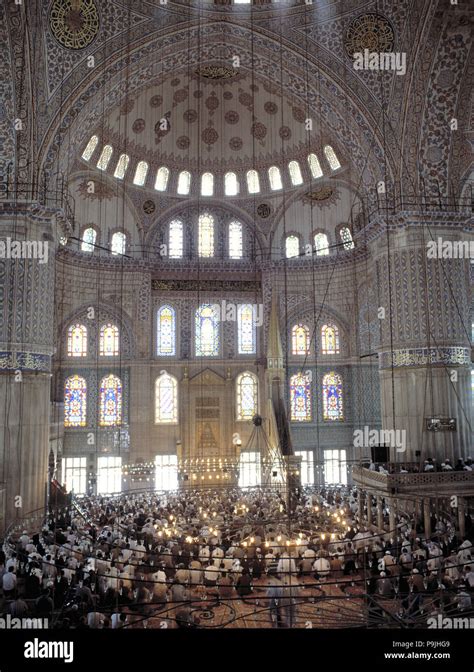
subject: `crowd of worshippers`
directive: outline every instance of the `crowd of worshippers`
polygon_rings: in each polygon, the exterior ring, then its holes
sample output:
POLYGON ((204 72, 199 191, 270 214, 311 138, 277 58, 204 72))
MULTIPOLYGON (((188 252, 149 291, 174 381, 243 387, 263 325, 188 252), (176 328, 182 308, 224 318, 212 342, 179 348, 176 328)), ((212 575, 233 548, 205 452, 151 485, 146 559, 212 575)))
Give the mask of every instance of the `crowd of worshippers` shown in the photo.
POLYGON ((372 471, 378 471, 385 474, 406 473, 419 473, 459 471, 473 471, 474 467, 474 461, 470 456, 465 459, 459 458, 453 465, 449 457, 442 461, 437 461, 429 457, 421 464, 416 465, 412 463, 402 464, 404 463, 394 464, 377 464, 373 462, 364 465, 372 471))
POLYGON ((236 600, 251 601, 258 595, 261 603, 268 606, 269 623, 276 627, 296 627, 298 606, 308 585, 321 592, 325 583, 352 581, 376 600, 399 599, 401 612, 406 618, 417 618, 429 605, 449 611, 469 613, 474 585, 474 562, 471 539, 458 539, 453 525, 438 520, 434 537, 428 541, 419 536, 415 522, 403 515, 397 516, 397 529, 382 532, 359 525, 356 492, 346 488, 330 488, 317 491, 296 491, 289 516, 286 501, 278 492, 259 489, 170 493, 146 493, 82 499, 82 509, 68 508, 47 519, 41 531, 31 535, 26 529, 6 539, 0 557, 0 575, 5 611, 18 618, 39 617, 61 628, 126 628, 137 616, 146 627, 149 618, 164 613, 174 627, 200 627, 193 604, 207 599, 222 605, 236 600))

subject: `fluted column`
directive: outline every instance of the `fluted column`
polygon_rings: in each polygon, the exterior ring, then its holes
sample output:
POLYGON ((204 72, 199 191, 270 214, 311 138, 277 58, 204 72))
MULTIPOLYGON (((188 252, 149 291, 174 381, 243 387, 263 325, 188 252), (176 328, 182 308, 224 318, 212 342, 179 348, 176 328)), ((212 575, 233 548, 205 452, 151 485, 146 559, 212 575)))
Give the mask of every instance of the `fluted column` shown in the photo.
POLYGON ((382 421, 383 429, 399 432, 395 439, 403 439, 403 445, 391 447, 391 461, 418 461, 429 456, 441 460, 447 457, 453 460, 466 455, 472 442, 472 416, 470 382, 471 350, 470 258, 439 258, 438 246, 434 246, 434 241, 469 241, 471 234, 463 230, 465 216, 446 214, 401 213, 388 218, 384 224, 386 232, 372 243, 378 292, 378 313, 380 325, 379 369, 380 373, 382 421), (457 431, 427 431, 425 419, 432 417, 456 418, 457 431))
POLYGON ((54 254, 53 230, 54 213, 36 205, 2 202, 0 212, 0 374, 0 448, 3 496, 1 529, 18 519, 45 505, 49 444, 51 364, 53 349, 54 254))

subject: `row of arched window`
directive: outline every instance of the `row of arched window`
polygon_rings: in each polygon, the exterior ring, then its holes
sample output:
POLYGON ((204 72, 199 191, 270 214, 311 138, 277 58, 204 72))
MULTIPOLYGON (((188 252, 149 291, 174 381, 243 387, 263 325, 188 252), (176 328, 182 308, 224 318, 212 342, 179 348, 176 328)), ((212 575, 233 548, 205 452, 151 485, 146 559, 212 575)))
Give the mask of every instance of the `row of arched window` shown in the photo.
MULTIPOLYGON (((112 374, 102 377, 99 388, 99 427, 121 426, 123 420, 122 415, 123 392, 120 378, 112 374)), ((70 428, 87 426, 87 382, 82 376, 72 375, 66 379, 64 389, 64 426, 70 428)), ((174 424, 178 422, 178 380, 173 376, 164 371, 155 381, 155 424, 174 424)), ((310 372, 300 372, 291 376, 289 385, 290 397, 290 420, 294 422, 311 422, 313 418, 312 387, 312 377, 310 372)), ((322 395, 323 421, 344 421, 344 413, 342 377, 337 373, 331 370, 322 377, 322 395)), ((246 371, 238 376, 236 382, 236 416, 239 421, 251 420, 258 412, 258 380, 256 374, 246 371)))
MULTIPOLYGON (((128 242, 128 238, 126 233, 122 231, 115 231, 110 240, 110 248, 111 254, 115 256, 119 255, 123 255, 126 253, 128 242)), ((81 244, 81 251, 86 252, 93 252, 98 243, 98 232, 96 228, 92 226, 90 226, 83 230, 81 244)))
MULTIPOLYGON (((301 237, 297 234, 291 234, 286 236, 285 241, 285 255, 287 259, 306 255, 306 249, 301 251, 302 243, 301 237)), ((313 236, 313 248, 308 246, 311 256, 313 252, 318 256, 326 256, 330 254, 330 247, 327 233, 319 232, 313 236)), ((344 250, 349 250, 355 247, 351 232, 348 226, 344 226, 339 228, 338 232, 340 240, 344 250)))
MULTIPOLYGON (((220 351, 220 307, 216 304, 203 304, 195 311, 195 356, 218 356, 220 351)), ((164 304, 157 311, 156 336, 156 356, 170 357, 175 357, 177 352, 176 342, 177 330, 176 310, 170 305, 164 304)), ((257 336, 256 329, 257 323, 256 306, 252 304, 239 304, 236 311, 237 325, 237 345, 239 355, 255 354, 257 349, 257 336)), ((89 353, 88 330, 83 323, 73 323, 67 330, 67 357, 87 357, 89 353)), ((109 322, 102 325, 99 330, 99 357, 119 356, 120 352, 120 338, 118 326, 109 322)), ((308 326, 300 322, 291 327, 291 354, 297 356, 310 355, 312 335, 308 326)), ((335 324, 324 324, 320 329, 321 355, 340 355, 339 330, 335 324)))
MULTIPOLYGON (((88 329, 84 324, 76 323, 69 327, 67 333, 67 357, 87 357, 89 348, 88 341, 88 329)), ((120 352, 120 343, 119 330, 117 326, 111 323, 104 323, 99 330, 99 356, 104 357, 109 357, 118 356, 120 352)))
MULTIPOLYGON (((241 191, 241 179, 236 172, 228 171, 224 176, 223 191, 226 196, 237 196, 241 191)), ((261 192, 261 175, 256 169, 246 171, 244 178, 248 195, 261 192)), ((178 173, 176 188, 176 193, 183 196, 188 195, 191 191, 193 177, 190 171, 183 170, 178 173)), ((283 189, 283 178, 281 169, 277 166, 269 166, 267 173, 268 185, 271 191, 277 191, 283 189)), ((157 169, 154 184, 155 191, 164 192, 168 190, 170 175, 170 170, 166 166, 162 166, 157 169)), ((292 186, 299 186, 303 184, 304 179, 300 163, 296 160, 291 160, 287 167, 289 180, 292 186)), ((200 177, 200 195, 205 196, 213 196, 215 189, 215 175, 210 172, 204 172, 200 177)), ((149 163, 141 159, 136 165, 132 183, 139 186, 145 186, 149 173, 149 163)), ((116 179, 124 179, 129 167, 130 159, 129 154, 121 153, 117 161, 113 174, 116 179)), ((308 169, 312 178, 317 179, 323 177, 323 172, 320 161, 315 153, 310 153, 307 158, 308 169)), ((113 147, 107 143, 102 149, 96 164, 97 168, 103 171, 107 170, 113 155, 113 147)), ((326 144, 323 149, 324 156, 332 172, 341 168, 341 164, 332 146, 326 144)), ((99 143, 98 135, 92 135, 82 154, 82 158, 87 161, 91 159, 99 143)))
MULTIPOLYGON (((87 382, 84 377, 77 375, 71 375, 66 379, 64 387, 64 426, 70 428, 78 428, 87 426, 87 382)), ((112 374, 102 378, 99 388, 99 427, 121 426, 123 420, 122 415, 122 404, 123 396, 121 379, 112 374)), ((155 381, 155 424, 174 424, 178 422, 178 382, 176 378, 164 371, 155 381)), ((243 372, 236 379, 236 403, 237 421, 249 420, 258 413, 258 380, 255 374, 248 372, 243 372)))

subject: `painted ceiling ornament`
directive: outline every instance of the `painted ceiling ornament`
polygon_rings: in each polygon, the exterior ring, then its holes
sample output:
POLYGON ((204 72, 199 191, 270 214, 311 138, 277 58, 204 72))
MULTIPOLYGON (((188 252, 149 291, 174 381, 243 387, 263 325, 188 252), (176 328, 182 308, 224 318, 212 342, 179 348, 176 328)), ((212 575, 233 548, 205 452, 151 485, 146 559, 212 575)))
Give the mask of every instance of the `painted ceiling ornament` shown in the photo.
POLYGON ((163 100, 162 96, 160 95, 154 95, 150 100, 150 106, 154 108, 158 107, 162 104, 163 100))
POLYGON ((233 124, 237 124, 239 120, 239 113, 233 110, 228 110, 225 114, 224 118, 226 122, 227 123, 233 125, 233 124))
POLYGON ((185 122, 190 123, 196 122, 198 118, 198 114, 197 111, 193 109, 188 109, 190 110, 186 110, 183 114, 183 118, 185 122))
POLYGON ((229 146, 233 151, 237 151, 241 150, 243 146, 243 142, 241 138, 239 137, 232 137, 229 142, 229 146))
POLYGON ((263 141, 267 134, 267 129, 265 125, 263 123, 259 122, 254 122, 251 127, 251 133, 255 138, 261 142, 263 141))
POLYGON ((339 200, 339 194, 338 190, 328 185, 324 185, 316 189, 314 189, 305 193, 302 197, 304 201, 319 205, 320 207, 324 207, 332 205, 339 200))
POLYGON ((65 48, 76 50, 80 50, 85 48, 90 45, 98 34, 100 25, 98 12, 95 0, 53 0, 50 10, 49 17, 50 29, 55 39, 65 48))
POLYGON ((190 139, 188 136, 182 135, 184 136, 180 136, 176 141, 176 144, 179 149, 184 150, 189 148, 190 144, 190 139))
POLYGON ((297 107, 293 107, 293 116, 296 121, 302 123, 306 120, 306 115, 303 109, 297 107))
POLYGON ((214 91, 212 93, 205 101, 206 108, 210 111, 210 114, 213 114, 215 110, 219 107, 219 100, 214 91))
POLYGON ((209 126, 202 131, 202 140, 208 147, 218 141, 219 136, 216 130, 210 126, 209 126))
POLYGON ((355 53, 363 53, 366 48, 370 52, 385 53, 393 51, 395 39, 394 30, 389 20, 384 15, 373 13, 367 13, 359 16, 351 22, 344 36, 344 46, 347 54, 352 58, 355 53))
POLYGON ((288 140, 290 139, 292 134, 291 129, 287 126, 281 126, 279 130, 279 135, 282 140, 288 140))
POLYGON ((84 179, 77 185, 77 193, 84 198, 92 200, 109 200, 113 198, 114 192, 112 188, 107 184, 96 179, 93 180, 89 179, 84 179))
POLYGON ((217 80, 228 79, 232 78, 237 75, 237 71, 231 67, 219 65, 204 65, 196 69, 195 72, 199 77, 206 79, 217 80))
POLYGON ((264 105, 264 110, 269 114, 273 115, 277 113, 278 112, 278 108, 277 104, 272 101, 267 101, 264 105))
POLYGON ((142 132, 145 128, 145 120, 141 118, 134 120, 132 127, 132 131, 137 134, 142 132))
POLYGON ((271 207, 270 205, 266 203, 261 203, 257 208, 257 213, 260 218, 265 219, 269 217, 272 211, 271 207))
POLYGON ((143 211, 147 214, 149 215, 154 213, 156 209, 156 208, 155 204, 153 200, 149 199, 144 202, 143 207, 143 211))

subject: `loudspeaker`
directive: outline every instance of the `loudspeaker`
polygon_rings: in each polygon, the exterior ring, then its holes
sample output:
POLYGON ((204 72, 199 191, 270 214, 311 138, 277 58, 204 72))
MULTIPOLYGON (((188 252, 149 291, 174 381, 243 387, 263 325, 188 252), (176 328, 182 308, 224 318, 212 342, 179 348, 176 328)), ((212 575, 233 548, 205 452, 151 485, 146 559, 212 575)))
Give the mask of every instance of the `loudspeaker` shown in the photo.
POLYGON ((183 476, 183 480, 185 480, 185 481, 189 480, 189 476, 188 474, 184 474, 183 476))
POLYGON ((277 477, 278 473, 277 471, 273 471, 272 473, 272 477, 275 477, 273 478, 277 477))
POLYGON ((383 445, 375 445, 371 447, 371 456, 372 462, 377 463, 385 463, 389 461, 390 457, 389 450, 389 446, 383 445))

